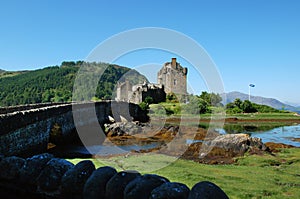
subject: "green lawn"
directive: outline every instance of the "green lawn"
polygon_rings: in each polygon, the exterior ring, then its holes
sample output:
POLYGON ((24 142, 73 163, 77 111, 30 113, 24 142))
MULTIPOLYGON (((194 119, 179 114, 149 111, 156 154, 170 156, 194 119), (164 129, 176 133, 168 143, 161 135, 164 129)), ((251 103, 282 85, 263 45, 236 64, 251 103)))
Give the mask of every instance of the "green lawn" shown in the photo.
MULTIPOLYGON (((122 156, 99 160, 92 159, 97 168, 108 164, 120 170, 137 170, 142 173, 153 173, 164 176, 173 181, 184 183, 191 187, 198 182, 208 180, 220 186, 228 195, 231 199, 252 198, 300 198, 300 148, 284 149, 279 153, 274 156, 268 155, 261 156, 253 155, 237 159, 236 165, 208 165, 196 163, 192 161, 183 160, 172 157, 161 155, 151 155, 149 154, 136 156, 134 155, 126 157, 122 156)), ((69 161, 76 163, 82 159, 74 159, 69 161)))

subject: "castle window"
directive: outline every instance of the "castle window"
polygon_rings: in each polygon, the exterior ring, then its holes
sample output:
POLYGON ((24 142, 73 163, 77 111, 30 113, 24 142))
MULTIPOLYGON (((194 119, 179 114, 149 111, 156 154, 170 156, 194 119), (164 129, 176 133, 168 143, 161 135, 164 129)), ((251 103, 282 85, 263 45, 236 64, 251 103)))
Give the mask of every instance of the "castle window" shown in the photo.
POLYGON ((175 78, 174 83, 175 86, 177 84, 177 80, 175 78))

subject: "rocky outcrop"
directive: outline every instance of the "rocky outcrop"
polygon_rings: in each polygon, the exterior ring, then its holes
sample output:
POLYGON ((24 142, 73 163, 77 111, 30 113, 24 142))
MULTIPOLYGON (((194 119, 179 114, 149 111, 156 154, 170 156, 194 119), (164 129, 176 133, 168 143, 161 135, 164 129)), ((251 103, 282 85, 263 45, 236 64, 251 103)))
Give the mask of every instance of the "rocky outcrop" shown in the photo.
POLYGON ((243 155, 245 152, 253 149, 257 149, 266 150, 266 146, 263 144, 261 139, 259 138, 251 137, 247 134, 224 134, 226 135, 221 135, 210 141, 209 141, 202 143, 208 147, 212 146, 211 147, 223 149, 232 153, 233 156, 243 155))
POLYGON ((261 154, 265 151, 268 151, 268 149, 262 142, 260 138, 251 137, 247 134, 226 134, 224 135, 220 135, 214 138, 207 140, 202 140, 198 142, 191 144, 187 150, 182 157, 186 159, 190 159, 199 162, 203 163, 216 164, 233 163, 235 157, 243 156, 247 152, 254 154, 261 154))
POLYGON ((106 129, 108 137, 122 136, 127 135, 133 135, 138 134, 142 132, 143 132, 143 130, 141 126, 137 125, 137 123, 133 122, 119 122, 115 123, 112 124, 108 125, 107 124, 107 129, 106 129))
POLYGON ((170 182, 164 177, 152 174, 146 174, 142 175, 136 171, 125 171, 117 172, 114 168, 108 167, 102 167, 95 170, 94 164, 90 161, 82 161, 75 165, 63 159, 54 158, 49 154, 42 154, 26 159, 15 157, 4 157, 0 155, 0 198, 13 198, 17 199, 36 198, 47 198, 58 199, 67 198, 94 199, 98 198, 111 199, 161 199, 166 198, 173 199, 216 198, 227 199, 226 194, 215 184, 208 182, 197 183, 190 192, 189 188, 185 185, 180 183, 170 182), (28 175, 29 183, 24 181, 27 173, 28 175))

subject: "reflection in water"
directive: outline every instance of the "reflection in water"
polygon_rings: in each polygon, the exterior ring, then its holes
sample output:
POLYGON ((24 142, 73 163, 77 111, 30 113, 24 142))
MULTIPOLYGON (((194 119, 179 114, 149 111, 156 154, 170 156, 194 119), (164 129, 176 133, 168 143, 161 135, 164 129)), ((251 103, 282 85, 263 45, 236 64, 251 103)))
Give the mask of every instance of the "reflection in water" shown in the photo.
MULTIPOLYGON (((253 137, 261 138, 264 143, 268 142, 281 143, 295 146, 300 148, 300 140, 299 142, 300 134, 300 125, 288 126, 261 125, 255 124, 251 125, 247 124, 243 125, 239 124, 226 124, 222 129, 214 129, 221 134, 244 133, 248 134, 253 137)), ((126 154, 132 151, 150 150, 156 148, 160 147, 164 144, 161 142, 152 142, 146 144, 138 143, 119 146, 115 145, 95 145, 86 147, 77 145, 73 146, 67 146, 63 148, 58 148, 51 151, 63 157, 88 157, 96 155, 101 156, 121 155, 126 154)), ((203 143, 203 140, 187 139, 186 140, 185 144, 188 145, 199 142, 203 143)))
POLYGON ((224 126, 224 130, 227 131, 225 132, 230 134, 243 133, 259 132, 263 132, 271 130, 275 128, 281 127, 281 125, 273 125, 265 124, 267 125, 254 124, 250 125, 248 124, 244 125, 238 124, 227 124, 225 125, 224 126))
POLYGON ((215 130, 222 134, 230 133, 228 134, 237 133, 246 133, 252 136, 253 137, 257 137, 261 138, 264 143, 266 142, 270 142, 281 143, 291 145, 298 147, 300 147, 300 142, 295 139, 296 138, 300 138, 300 125, 288 126, 282 126, 278 127, 264 125, 260 126, 256 126, 230 125, 226 125, 225 124, 224 129, 217 129, 215 130))

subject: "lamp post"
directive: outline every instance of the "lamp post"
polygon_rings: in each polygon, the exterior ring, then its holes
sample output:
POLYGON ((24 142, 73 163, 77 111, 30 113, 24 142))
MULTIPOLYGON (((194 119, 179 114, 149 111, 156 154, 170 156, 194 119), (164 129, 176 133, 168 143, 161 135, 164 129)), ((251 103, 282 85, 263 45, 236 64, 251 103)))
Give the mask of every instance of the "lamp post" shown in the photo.
POLYGON ((255 87, 255 85, 253 84, 249 84, 249 101, 251 101, 250 96, 251 96, 250 89, 251 88, 255 87))

